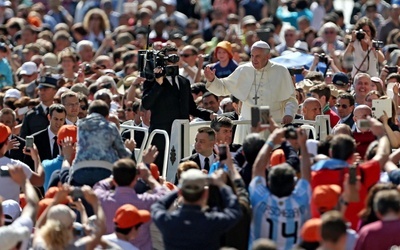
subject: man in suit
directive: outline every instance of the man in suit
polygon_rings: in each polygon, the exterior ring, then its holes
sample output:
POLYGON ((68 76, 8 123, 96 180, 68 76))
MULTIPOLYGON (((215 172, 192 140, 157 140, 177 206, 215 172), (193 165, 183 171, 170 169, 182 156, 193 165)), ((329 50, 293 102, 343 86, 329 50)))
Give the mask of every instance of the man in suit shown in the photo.
POLYGON ((49 126, 43 130, 33 134, 34 142, 38 149, 41 160, 52 159, 56 158, 60 151, 57 142, 57 138, 58 130, 65 124, 66 114, 66 110, 64 106, 60 104, 54 104, 50 106, 48 118, 49 122, 49 126))
POLYGON ((216 140, 216 134, 214 130, 209 127, 202 127, 198 129, 195 140, 195 149, 196 153, 188 157, 182 159, 181 162, 189 161, 193 161, 197 163, 199 167, 207 172, 209 171, 210 167, 216 160, 216 156, 213 151, 216 140))
POLYGON ((340 118, 339 124, 346 124, 351 128, 353 129, 354 124, 353 113, 355 105, 355 101, 354 96, 349 93, 345 92, 340 94, 339 95, 337 99, 336 107, 338 111, 338 114, 340 118))
MULTIPOLYGON (((145 109, 151 111, 151 115, 149 132, 158 129, 165 130, 170 136, 173 121, 177 119, 189 119, 189 115, 200 118, 204 120, 209 120, 214 116, 211 111, 200 109, 197 108, 192 95, 189 81, 185 78, 179 75, 169 76, 165 76, 165 69, 158 67, 154 69, 155 76, 154 80, 146 80, 144 83, 144 88, 142 100, 142 104, 145 109)), ((164 150, 165 144, 163 136, 154 136, 153 144, 158 148, 159 154, 155 162, 162 173, 162 164, 164 156, 164 150)), ((177 48, 168 45, 159 52, 166 56, 177 54, 177 48)), ((177 66, 177 64, 169 63, 172 66, 177 66)))
POLYGON ((0 123, 2 123, 9 127, 12 132, 9 142, 8 149, 5 154, 6 157, 24 162, 26 164, 33 170, 34 170, 34 163, 31 157, 30 156, 23 153, 23 149, 25 146, 25 140, 18 136, 14 134, 14 129, 15 125, 17 125, 15 112, 12 109, 8 108, 3 108, 0 112, 0 123))
POLYGON ((78 118, 80 106, 79 97, 78 99, 78 94, 72 91, 66 91, 68 92, 64 92, 61 96, 61 102, 64 107, 65 107, 66 111, 66 124, 69 125, 76 125, 78 118))
POLYGON ((47 76, 40 78, 38 89, 39 87, 39 95, 40 103, 27 113, 23 121, 20 133, 20 137, 24 138, 28 135, 31 135, 46 128, 49 124, 49 121, 47 117, 48 107, 53 104, 54 98, 57 91, 57 79, 47 76))
POLYGON ((233 124, 231 119, 227 117, 223 116, 219 116, 215 119, 211 121, 210 127, 216 132, 216 143, 219 144, 225 144, 229 145, 230 149, 230 152, 235 152, 239 149, 241 145, 231 143, 233 142, 233 124))

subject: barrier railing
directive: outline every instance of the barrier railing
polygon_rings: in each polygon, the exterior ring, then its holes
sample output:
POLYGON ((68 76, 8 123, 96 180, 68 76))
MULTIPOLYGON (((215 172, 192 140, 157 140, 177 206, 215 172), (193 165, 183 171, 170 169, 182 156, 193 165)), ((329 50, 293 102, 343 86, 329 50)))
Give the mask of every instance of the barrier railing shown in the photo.
POLYGON ((164 130, 156 129, 151 132, 151 133, 146 144, 146 149, 147 149, 151 147, 151 143, 153 139, 156 134, 160 134, 164 136, 165 140, 164 156, 163 163, 163 173, 161 173, 164 179, 166 179, 167 175, 168 161, 169 155, 170 141, 168 133, 164 130))
MULTIPOLYGON (((197 132, 197 129, 204 126, 210 126, 211 121, 202 121, 189 123, 189 120, 175 120, 173 123, 170 138, 165 130, 154 130, 149 136, 146 128, 137 127, 130 125, 122 124, 120 128, 131 129, 131 134, 136 130, 144 132, 145 136, 137 158, 138 162, 142 160, 143 149, 150 147, 155 134, 163 134, 166 140, 166 146, 164 150, 163 173, 161 173, 164 178, 169 181, 173 181, 181 159, 191 155, 191 153, 194 148, 195 137, 197 132)), ((303 120, 294 120, 293 123, 302 124, 301 127, 311 132, 314 138, 318 138, 321 140, 325 139, 330 132, 330 119, 328 115, 318 115, 315 121, 303 120)), ((248 125, 252 122, 249 120, 242 120, 240 121, 233 121, 233 124, 238 125, 248 125)))
POLYGON ((136 126, 130 125, 123 123, 125 124, 121 124, 120 127, 122 129, 126 129, 130 130, 130 138, 134 139, 134 132, 137 131, 143 132, 144 134, 143 140, 140 148, 138 149, 137 147, 135 150, 135 157, 138 163, 142 161, 143 152, 146 146, 147 140, 148 142, 149 133, 147 128, 140 127, 136 126))

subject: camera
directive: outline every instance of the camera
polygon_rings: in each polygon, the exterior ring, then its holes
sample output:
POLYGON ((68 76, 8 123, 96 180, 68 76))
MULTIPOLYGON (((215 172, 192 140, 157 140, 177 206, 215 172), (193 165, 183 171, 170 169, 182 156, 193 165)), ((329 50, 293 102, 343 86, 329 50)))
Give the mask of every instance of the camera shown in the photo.
POLYGON ((285 131, 284 137, 287 139, 297 139, 297 132, 295 128, 296 127, 290 126, 288 126, 285 131))
POLYGON ((382 41, 374 41, 376 40, 372 41, 372 45, 374 49, 375 48, 377 50, 381 48, 383 48, 384 44, 382 41))
POLYGON ((79 199, 83 199, 84 197, 83 191, 80 189, 82 188, 76 187, 75 186, 69 194, 73 199, 75 201, 77 201, 79 199))
POLYGON ((291 76, 295 75, 302 74, 303 70, 303 68, 288 68, 290 75, 293 75, 291 76))
POLYGON ((355 32, 356 38, 356 39, 360 41, 364 39, 365 37, 365 32, 361 29, 355 32))
POLYGON ((204 54, 206 55, 202 55, 203 60, 206 61, 210 61, 210 55, 208 54, 204 54))
POLYGON ((395 73, 397 73, 398 69, 398 67, 396 66, 387 66, 386 68, 388 72, 388 74, 395 73))
POLYGON ((327 56, 323 53, 318 55, 319 57, 319 62, 323 63, 328 64, 328 60, 327 56))
POLYGON ((259 122, 260 122, 261 126, 264 127, 269 125, 270 109, 270 107, 268 106, 254 106, 252 107, 251 108, 251 121, 252 127, 257 127, 259 122))
POLYGON ((148 80, 154 80, 154 78, 158 78, 164 76, 175 76, 179 74, 179 67, 176 65, 168 65, 168 63, 177 63, 179 60, 179 56, 175 54, 169 55, 165 55, 162 51, 148 50, 140 50, 138 53, 138 69, 142 77, 146 78, 148 80), (162 72, 158 74, 154 74, 154 69, 158 67, 162 68, 162 72))

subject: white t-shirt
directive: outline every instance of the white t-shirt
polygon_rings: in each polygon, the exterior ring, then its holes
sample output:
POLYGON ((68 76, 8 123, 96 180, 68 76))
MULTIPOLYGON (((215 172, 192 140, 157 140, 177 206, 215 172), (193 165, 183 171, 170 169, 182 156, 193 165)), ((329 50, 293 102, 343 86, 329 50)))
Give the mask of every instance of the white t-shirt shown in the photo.
POLYGON ((125 250, 140 250, 137 247, 133 246, 130 242, 119 239, 117 237, 115 233, 111 234, 102 236, 102 239, 109 241, 116 244, 120 247, 125 250))
MULTIPOLYGON (((0 194, 3 198, 3 200, 6 200, 11 199, 16 201, 19 202, 20 186, 9 177, 6 177, 0 176, 0 194)), ((33 172, 28 165, 25 164, 18 160, 11 159, 7 157, 1 157, 0 160, 0 166, 3 166, 9 164, 16 166, 21 166, 28 180, 31 178, 33 172)))

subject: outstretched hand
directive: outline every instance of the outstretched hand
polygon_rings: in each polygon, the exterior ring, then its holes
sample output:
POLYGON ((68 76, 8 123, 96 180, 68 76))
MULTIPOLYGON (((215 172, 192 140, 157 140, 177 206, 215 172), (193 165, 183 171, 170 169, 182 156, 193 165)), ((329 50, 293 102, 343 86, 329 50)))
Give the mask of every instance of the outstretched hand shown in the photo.
POLYGON ((211 82, 214 81, 215 77, 215 71, 217 70, 213 69, 212 69, 208 66, 206 66, 204 70, 204 75, 207 80, 207 81, 211 82))

